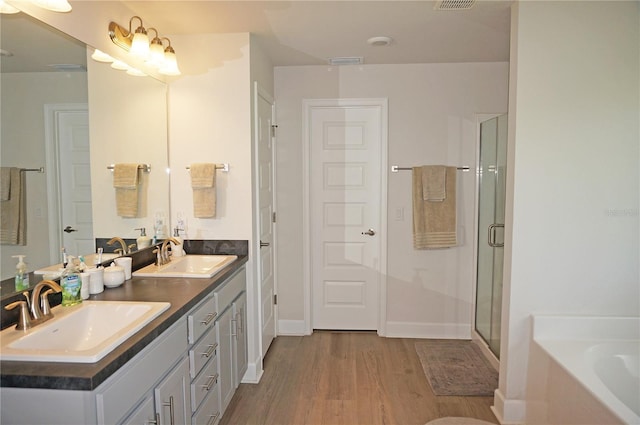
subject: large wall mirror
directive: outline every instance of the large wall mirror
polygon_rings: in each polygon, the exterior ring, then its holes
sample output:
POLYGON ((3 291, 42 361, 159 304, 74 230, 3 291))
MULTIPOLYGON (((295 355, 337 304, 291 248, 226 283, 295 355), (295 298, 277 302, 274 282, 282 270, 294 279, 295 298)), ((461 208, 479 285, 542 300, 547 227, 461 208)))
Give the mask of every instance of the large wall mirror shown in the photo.
MULTIPOLYGON (((16 167, 36 170, 44 166, 44 173, 24 170, 25 196, 23 214, 26 221, 26 245, 0 244, 1 276, 3 280, 14 276, 16 261, 13 255, 26 255, 29 272, 59 262, 62 245, 73 255, 87 254, 95 251, 94 238, 135 238, 139 233, 134 229, 144 227, 152 237, 154 223, 159 219, 170 217, 167 132, 167 88, 165 83, 149 77, 132 76, 90 59, 93 49, 24 13, 13 15, 0 14, 0 40, 2 49, 0 90, 1 104, 0 162, 2 167, 16 167), (123 218, 117 214, 112 172, 108 166, 119 163, 137 163, 151 166, 149 172, 141 171, 138 213, 135 218, 123 218), (68 227, 76 232, 63 232, 68 227)), ((2 288, 2 298, 14 292, 10 284, 2 288)))

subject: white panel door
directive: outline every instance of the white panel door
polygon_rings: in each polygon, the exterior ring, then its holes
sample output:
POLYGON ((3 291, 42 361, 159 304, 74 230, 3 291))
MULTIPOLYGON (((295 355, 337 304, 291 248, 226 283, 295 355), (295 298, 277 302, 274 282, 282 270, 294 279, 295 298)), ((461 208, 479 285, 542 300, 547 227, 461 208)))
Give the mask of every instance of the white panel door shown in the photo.
POLYGON ((86 111, 58 111, 56 115, 58 144, 59 149, 60 191, 60 202, 62 226, 62 242, 68 253, 75 256, 95 252, 95 244, 93 236, 90 162, 88 115, 86 111))
POLYGON ((309 106, 307 113, 309 137, 310 248, 312 300, 312 325, 314 329, 378 330, 380 273, 380 238, 378 234, 381 230, 381 177, 382 171, 381 150, 386 109, 380 105, 359 105, 357 101, 336 101, 335 105, 309 106))
POLYGON ((274 265, 275 241, 273 228, 274 202, 274 177, 273 162, 274 148, 273 144, 274 140, 272 131, 273 101, 259 89, 256 83, 257 132, 258 170, 257 176, 258 196, 259 243, 258 270, 261 289, 261 303, 262 345, 262 356, 266 355, 268 349, 275 336, 276 326, 274 299, 275 290, 274 265))

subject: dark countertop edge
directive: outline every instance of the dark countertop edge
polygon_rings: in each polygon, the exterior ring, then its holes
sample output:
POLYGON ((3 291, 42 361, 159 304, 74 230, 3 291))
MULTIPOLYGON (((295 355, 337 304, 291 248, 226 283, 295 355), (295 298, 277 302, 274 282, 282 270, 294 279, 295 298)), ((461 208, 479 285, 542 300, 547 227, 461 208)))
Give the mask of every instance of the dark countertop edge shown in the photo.
POLYGON ((132 278, 121 287, 112 289, 106 289, 103 293, 91 296, 91 300, 150 301, 169 301, 171 307, 96 363, 29 362, 15 361, 0 361, 0 387, 54 389, 89 391, 94 390, 172 325, 248 261, 247 255, 239 255, 237 260, 227 266, 219 273, 210 279, 148 278, 132 278), (169 299, 162 299, 162 294, 157 294, 158 298, 150 299, 137 299, 133 285, 144 283, 154 287, 158 285, 171 285, 174 292, 184 292, 172 286, 179 283, 194 284, 195 288, 189 288, 185 298, 177 301, 171 298, 171 290, 164 295, 169 299))

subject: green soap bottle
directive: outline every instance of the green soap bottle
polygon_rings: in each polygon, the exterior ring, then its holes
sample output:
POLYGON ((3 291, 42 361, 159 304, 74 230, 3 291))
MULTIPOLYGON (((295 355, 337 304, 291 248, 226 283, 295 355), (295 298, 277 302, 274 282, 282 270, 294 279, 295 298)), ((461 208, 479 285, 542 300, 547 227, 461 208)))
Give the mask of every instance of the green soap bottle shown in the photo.
POLYGON ((62 298, 61 306, 70 306, 82 303, 81 290, 82 283, 73 261, 70 261, 61 276, 62 298))
POLYGON ((16 267, 15 282, 15 291, 23 291, 29 289, 29 276, 26 265, 24 262, 25 255, 14 255, 13 258, 18 258, 18 262, 16 267))

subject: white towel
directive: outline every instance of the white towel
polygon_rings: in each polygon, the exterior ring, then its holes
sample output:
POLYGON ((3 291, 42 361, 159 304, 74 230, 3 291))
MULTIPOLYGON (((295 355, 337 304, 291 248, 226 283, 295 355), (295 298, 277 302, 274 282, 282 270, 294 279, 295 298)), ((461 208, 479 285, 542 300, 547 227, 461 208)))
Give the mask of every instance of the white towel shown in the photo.
POLYGON ((116 193, 116 202, 117 214, 122 217, 128 217, 126 218, 136 217, 138 213, 138 196, 139 174, 138 163, 134 164, 115 164, 114 169, 114 181, 113 185, 116 193))
POLYGON ((216 214, 216 190, 215 186, 216 168, 216 164, 212 163, 196 163, 190 165, 191 182, 193 194, 194 217, 201 218, 214 218, 216 214))
POLYGON ((422 166, 422 182, 423 200, 434 202, 443 202, 446 198, 446 173, 447 167, 443 165, 422 166))
POLYGON ((24 173, 21 172, 19 168, 12 167, 10 171, 10 192, 8 200, 0 202, 0 243, 4 244, 19 245, 26 245, 26 191, 24 173))

